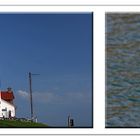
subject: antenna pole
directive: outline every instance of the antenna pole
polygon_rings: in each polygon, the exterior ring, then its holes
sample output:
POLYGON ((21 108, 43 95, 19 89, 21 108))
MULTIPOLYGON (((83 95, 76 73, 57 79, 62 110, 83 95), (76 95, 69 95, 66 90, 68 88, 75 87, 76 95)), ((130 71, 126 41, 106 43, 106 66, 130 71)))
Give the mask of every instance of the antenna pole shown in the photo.
POLYGON ((30 95, 30 99, 31 113, 31 121, 33 121, 34 114, 33 113, 33 106, 32 93, 32 76, 30 75, 32 75, 30 71, 29 74, 29 81, 30 95))
POLYGON ((31 113, 31 121, 35 120, 34 119, 33 105, 32 91, 32 75, 34 76, 35 75, 41 75, 39 74, 33 74, 30 72, 29 73, 29 83, 30 95, 30 99, 31 113))

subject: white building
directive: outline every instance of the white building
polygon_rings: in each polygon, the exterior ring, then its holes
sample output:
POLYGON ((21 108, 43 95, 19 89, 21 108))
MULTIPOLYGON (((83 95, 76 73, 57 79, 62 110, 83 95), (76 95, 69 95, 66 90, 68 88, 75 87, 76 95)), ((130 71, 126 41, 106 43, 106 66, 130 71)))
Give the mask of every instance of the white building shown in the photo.
POLYGON ((10 118, 15 117, 15 107, 13 103, 14 97, 13 90, 12 92, 11 88, 7 88, 9 89, 6 91, 0 91, 0 117, 6 118, 10 118))

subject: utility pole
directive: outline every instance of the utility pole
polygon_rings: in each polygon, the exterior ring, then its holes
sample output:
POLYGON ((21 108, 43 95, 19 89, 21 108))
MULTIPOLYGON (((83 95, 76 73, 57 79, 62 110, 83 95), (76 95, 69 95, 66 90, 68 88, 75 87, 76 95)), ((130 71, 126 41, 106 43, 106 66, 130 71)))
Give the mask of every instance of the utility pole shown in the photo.
POLYGON ((32 75, 40 75, 38 74, 32 74, 30 71, 29 74, 29 85, 30 95, 30 99, 31 113, 31 120, 32 122, 34 118, 33 105, 32 91, 32 75))
POLYGON ((68 127, 70 127, 70 114, 68 117, 68 127))
POLYGON ((31 122, 33 119, 33 115, 34 117, 33 110, 33 106, 32 93, 32 76, 30 75, 32 75, 30 71, 29 73, 29 83, 30 95, 30 99, 31 113, 31 122))

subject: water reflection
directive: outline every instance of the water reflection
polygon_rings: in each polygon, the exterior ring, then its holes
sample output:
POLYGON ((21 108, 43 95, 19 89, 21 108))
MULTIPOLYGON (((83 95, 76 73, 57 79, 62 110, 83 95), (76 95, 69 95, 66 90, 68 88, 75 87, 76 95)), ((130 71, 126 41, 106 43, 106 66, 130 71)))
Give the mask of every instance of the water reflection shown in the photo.
POLYGON ((119 13, 107 13, 106 16, 106 71, 106 127, 140 127, 140 14, 123 13, 117 14, 119 13))

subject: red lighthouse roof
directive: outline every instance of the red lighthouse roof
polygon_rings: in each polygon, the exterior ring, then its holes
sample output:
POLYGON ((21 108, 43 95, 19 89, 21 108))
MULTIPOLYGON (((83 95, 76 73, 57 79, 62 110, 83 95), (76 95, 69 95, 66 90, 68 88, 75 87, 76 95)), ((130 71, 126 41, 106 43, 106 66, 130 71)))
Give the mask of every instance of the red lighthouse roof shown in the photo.
POLYGON ((0 95, 1 93, 1 99, 5 100, 9 102, 13 101, 14 97, 13 91, 11 89, 7 91, 1 91, 0 95))
POLYGON ((13 100, 14 98, 13 92, 10 93, 6 91, 1 91, 1 98, 5 100, 13 100))

